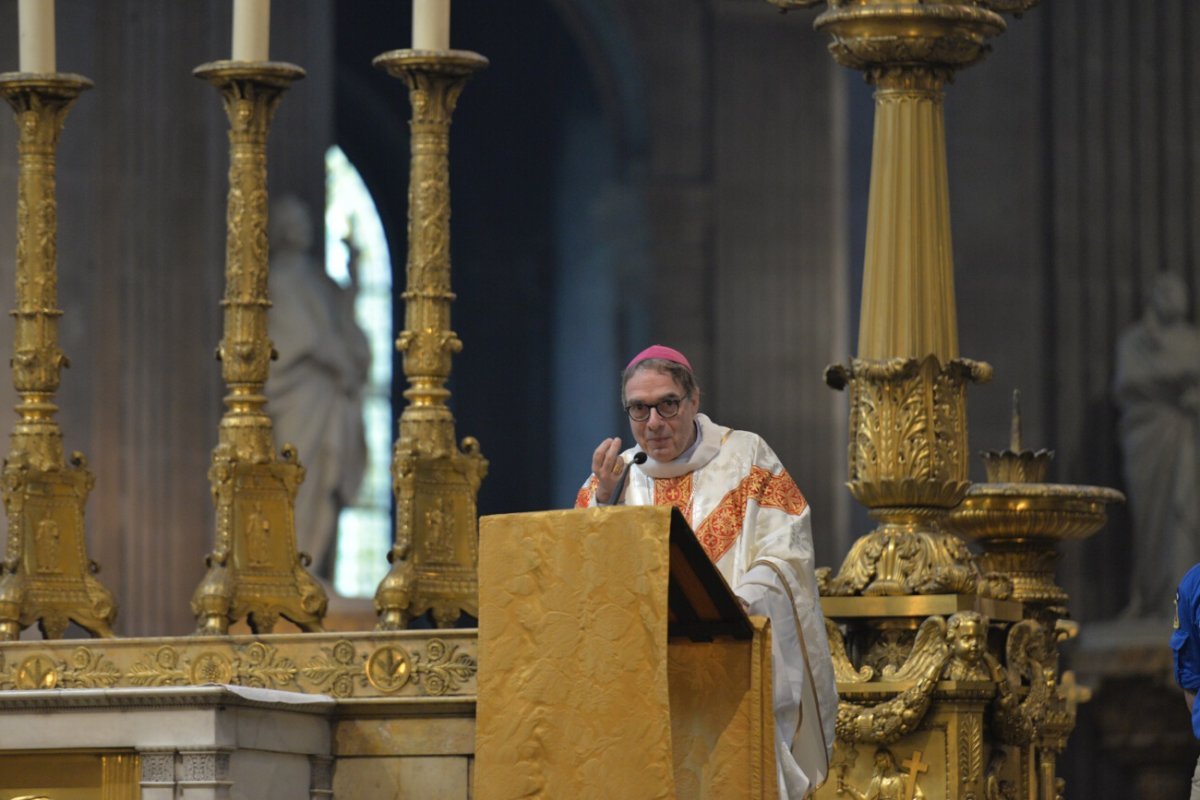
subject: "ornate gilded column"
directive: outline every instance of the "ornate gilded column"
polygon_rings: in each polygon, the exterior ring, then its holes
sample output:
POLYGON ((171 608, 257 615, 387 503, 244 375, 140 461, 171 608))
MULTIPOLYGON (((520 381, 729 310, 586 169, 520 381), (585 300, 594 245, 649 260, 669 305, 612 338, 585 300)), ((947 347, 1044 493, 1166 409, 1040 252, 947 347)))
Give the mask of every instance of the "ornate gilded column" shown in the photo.
POLYGON ((46 638, 61 638, 71 620, 96 636, 111 636, 117 609, 111 593, 92 576, 99 567, 85 555, 84 508, 95 479, 78 451, 66 462, 55 402, 62 368, 70 364, 58 343, 57 266, 56 148, 68 111, 81 92, 93 84, 85 77, 72 74, 6 73, 0 76, 0 93, 14 110, 19 131, 18 152, 16 299, 12 367, 13 380, 20 400, 3 473, 8 530, 7 554, 0 571, 0 639, 17 639, 21 630, 38 620, 46 638))
POLYGON ((216 545, 207 559, 208 572, 193 594, 192 607, 200 634, 225 634, 230 622, 245 617, 255 633, 270 633, 281 615, 306 631, 319 630, 328 603, 324 590, 306 571, 308 556, 297 553, 293 512, 296 492, 305 475, 294 448, 285 444, 281 460, 275 456, 273 430, 263 391, 275 352, 268 335, 268 271, 266 143, 269 126, 283 92, 305 73, 298 67, 287 63, 219 61, 199 66, 194 73, 219 89, 230 124, 230 153, 223 337, 216 352, 228 392, 209 474, 216 511, 216 545))
POLYGON ((462 612, 478 616, 477 537, 476 495, 488 466, 474 437, 464 437, 460 447, 455 444, 454 419, 447 405, 452 355, 463 347, 450 325, 451 292, 449 150, 449 129, 456 102, 470 76, 488 65, 487 59, 474 52, 398 50, 381 54, 372 63, 407 83, 412 108, 407 267, 405 328, 397 340, 409 386, 403 395, 409 401, 401 415, 392 468, 397 517, 395 541, 388 557, 392 567, 377 589, 375 603, 381 631, 403 629, 411 618, 431 610, 438 627, 453 626, 462 612))
MULTIPOLYGON (((832 36, 831 52, 837 62, 862 71, 875 88, 875 117, 858 353, 849 366, 831 367, 826 376, 831 387, 851 389, 850 490, 882 524, 855 545, 840 572, 822 591, 835 595, 897 595, 959 592, 994 594, 960 541, 942 530, 939 520, 962 499, 968 487, 966 384, 990 380, 991 367, 959 357, 955 303, 942 92, 955 70, 972 64, 987 52, 986 40, 1004 31, 1006 22, 984 2, 936 2, 924 4, 871 0, 832 3, 814 25, 832 36)), ((772 0, 783 7, 815 5, 815 0, 772 0)))
MULTIPOLYGON (((990 366, 961 358, 958 350, 942 93, 955 72, 980 60, 1006 25, 1002 12, 1021 13, 1037 0, 830 0, 814 27, 831 35, 830 51, 837 62, 862 71, 875 89, 875 122, 858 354, 848 366, 832 366, 825 377, 833 388, 850 388, 850 490, 880 524, 855 542, 836 576, 821 570, 819 577, 840 699, 832 780, 816 796, 865 796, 869 787, 907 797, 998 798, 1053 800, 1062 794, 1054 763, 1075 723, 1075 704, 1087 695, 1059 670, 1058 644, 1075 630, 1060 618, 1066 599, 1052 584, 1053 542, 1093 532, 1104 521, 1107 490, 1008 483, 977 491, 969 485, 965 385, 990 379, 990 366), (986 555, 977 559, 955 532, 974 526, 986 555), (874 763, 861 758, 863 745, 874 752, 874 763)), ((768 0, 783 9, 816 6, 820 0, 768 0)), ((1034 456, 1016 451, 1003 462, 1011 473, 1034 456)))

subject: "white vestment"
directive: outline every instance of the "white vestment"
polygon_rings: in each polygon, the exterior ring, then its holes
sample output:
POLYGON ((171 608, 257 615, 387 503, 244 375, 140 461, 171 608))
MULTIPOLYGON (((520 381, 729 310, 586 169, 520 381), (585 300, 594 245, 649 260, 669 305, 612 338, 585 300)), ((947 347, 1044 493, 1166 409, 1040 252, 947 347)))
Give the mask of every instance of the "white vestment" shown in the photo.
MULTIPOLYGON (((797 487, 769 446, 756 434, 715 425, 706 415, 697 414, 697 443, 672 462, 661 463, 649 458, 644 464, 631 466, 617 502, 629 505, 674 505, 682 512, 708 554, 736 594, 749 605, 749 613, 768 617, 771 621, 777 749, 781 796, 794 800, 804 797, 828 776, 838 699, 823 617, 818 603, 809 507, 797 487)), ((577 507, 595 506, 596 478, 593 474, 578 494, 577 507)))

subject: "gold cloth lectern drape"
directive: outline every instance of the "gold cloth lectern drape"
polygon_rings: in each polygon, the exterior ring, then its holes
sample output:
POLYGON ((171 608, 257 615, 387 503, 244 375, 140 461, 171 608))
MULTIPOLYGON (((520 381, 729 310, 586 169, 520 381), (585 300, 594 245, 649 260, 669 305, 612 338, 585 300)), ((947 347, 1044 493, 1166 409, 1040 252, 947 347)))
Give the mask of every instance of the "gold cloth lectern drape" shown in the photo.
POLYGON ((484 517, 480 524, 480 620, 475 785, 480 800, 526 797, 563 798, 692 798, 773 800, 778 797, 771 692, 770 641, 765 621, 754 619, 752 640, 717 636, 712 642, 668 638, 671 509, 667 507, 616 507, 484 517))

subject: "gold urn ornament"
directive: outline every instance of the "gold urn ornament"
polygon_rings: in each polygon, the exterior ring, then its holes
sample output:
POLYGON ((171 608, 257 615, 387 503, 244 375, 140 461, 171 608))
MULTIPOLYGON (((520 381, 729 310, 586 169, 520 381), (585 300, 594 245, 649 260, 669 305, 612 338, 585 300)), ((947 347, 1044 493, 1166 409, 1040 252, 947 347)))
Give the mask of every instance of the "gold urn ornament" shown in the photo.
POLYGON ((966 540, 977 542, 984 550, 979 560, 984 569, 1007 576, 1014 586, 1013 598, 1048 613, 1054 619, 1066 618, 1068 594, 1053 580, 1060 542, 1086 539, 1099 530, 1107 519, 1107 505, 1125 501, 1122 492, 1104 487, 1047 483, 1044 478, 1055 453, 1047 450, 1032 451, 1022 448, 1019 394, 1015 392, 1010 449, 983 453, 989 481, 971 486, 961 504, 950 513, 945 525, 966 540))

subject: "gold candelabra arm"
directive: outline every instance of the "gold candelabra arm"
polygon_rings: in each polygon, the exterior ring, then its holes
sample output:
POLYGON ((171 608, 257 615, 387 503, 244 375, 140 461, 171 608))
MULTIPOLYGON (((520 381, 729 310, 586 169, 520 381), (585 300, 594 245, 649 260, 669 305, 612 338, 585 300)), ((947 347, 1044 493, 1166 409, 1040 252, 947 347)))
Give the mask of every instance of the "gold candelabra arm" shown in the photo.
POLYGON ((412 106, 408 233, 404 328, 395 344, 403 356, 408 404, 401 415, 392 468, 397 510, 395 544, 389 553, 390 569, 374 596, 381 630, 396 630, 430 608, 439 627, 453 626, 462 612, 477 614, 477 533, 476 494, 488 467, 476 441, 468 436, 456 447, 453 417, 447 405, 452 356, 464 346, 451 327, 450 310, 455 296, 451 290, 449 140, 451 117, 468 77, 487 66, 487 59, 473 52, 396 50, 374 58, 374 65, 405 81, 412 106))

